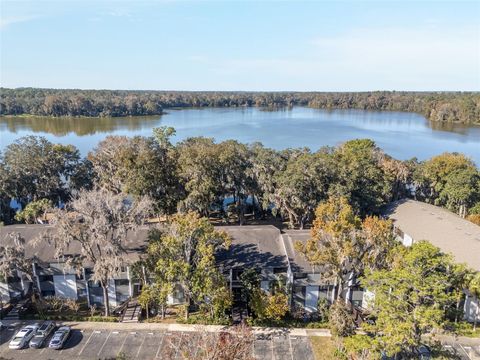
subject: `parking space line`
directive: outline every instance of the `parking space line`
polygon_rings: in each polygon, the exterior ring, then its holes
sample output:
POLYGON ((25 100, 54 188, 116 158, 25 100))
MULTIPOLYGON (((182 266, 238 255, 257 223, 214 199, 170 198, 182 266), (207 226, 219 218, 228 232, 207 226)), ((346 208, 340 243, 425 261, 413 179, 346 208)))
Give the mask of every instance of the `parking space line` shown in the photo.
MULTIPOLYGON (((180 349, 183 339, 184 333, 182 332, 180 332, 180 339, 178 343, 178 346, 176 346, 175 353, 175 359, 179 358, 178 357, 178 353, 180 349)), ((172 344, 173 346, 173 341, 172 344)))
POLYGON ((117 356, 122 353, 122 350, 128 337, 128 335, 127 333, 122 344, 121 349, 120 347, 118 354, 117 352, 117 356))
POLYGON ((458 344, 469 360, 470 358, 471 360, 470 356, 465 349, 461 344, 458 344))
POLYGON ((155 358, 158 358, 159 353, 162 346, 165 335, 163 333, 160 341, 159 346, 157 350, 155 358))
POLYGON ((107 336, 107 337, 104 342, 99 351, 97 355, 100 356, 101 353, 111 334, 113 333, 111 331, 107 336))
POLYGON ((89 342, 94 333, 93 331, 82 348, 78 354, 80 356, 83 351, 84 350, 86 346, 89 342))
POLYGON ((146 337, 146 333, 143 338, 142 342, 139 348, 135 357, 137 359, 139 356, 141 350, 144 344, 146 337))
POLYGON ((294 360, 293 353, 292 343, 291 340, 290 335, 287 334, 289 342, 289 346, 290 350, 291 359, 294 360))
POLYGON ((275 359, 274 350, 274 346, 273 335, 271 338, 271 352, 272 358, 273 360, 275 359))

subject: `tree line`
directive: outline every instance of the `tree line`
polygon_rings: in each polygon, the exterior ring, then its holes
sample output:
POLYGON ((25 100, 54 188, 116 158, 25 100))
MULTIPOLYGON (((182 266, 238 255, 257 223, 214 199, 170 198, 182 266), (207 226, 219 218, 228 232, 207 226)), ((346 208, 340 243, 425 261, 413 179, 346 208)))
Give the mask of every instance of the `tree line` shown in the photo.
POLYGON ((198 137, 190 138, 173 145, 170 140, 175 131, 172 127, 156 128, 152 137, 140 137, 108 136, 83 159, 75 146, 54 144, 42 137, 29 136, 21 138, 8 146, 0 156, 0 220, 7 224, 13 222, 15 214, 9 205, 14 199, 24 211, 16 215, 17 220, 30 221, 46 207, 46 202, 56 205, 68 202, 73 194, 83 189, 104 188, 116 193, 124 193, 137 198, 146 196, 151 199, 156 214, 168 215, 180 212, 195 211, 206 217, 215 217, 225 222, 237 222, 241 225, 250 219, 275 217, 287 222, 290 228, 303 228, 311 224, 316 206, 331 196, 343 196, 352 205, 356 214, 362 217, 379 214, 381 207, 400 198, 410 197, 447 208, 477 223, 480 212, 480 171, 470 159, 460 153, 445 153, 424 161, 417 160, 399 161, 387 155, 370 140, 362 139, 348 141, 336 147, 323 147, 314 152, 304 148, 277 150, 264 147, 261 143, 244 144, 231 140, 216 143, 212 138, 198 137))
POLYGON ((109 117, 159 115, 169 108, 180 107, 249 107, 253 106, 271 108, 298 106, 306 106, 323 109, 352 109, 406 111, 420 113, 433 122, 452 122, 468 124, 480 124, 480 94, 475 92, 404 92, 388 91, 366 92, 218 92, 154 91, 96 90, 19 88, 15 89, 0 88, 0 115, 72 116, 109 117))

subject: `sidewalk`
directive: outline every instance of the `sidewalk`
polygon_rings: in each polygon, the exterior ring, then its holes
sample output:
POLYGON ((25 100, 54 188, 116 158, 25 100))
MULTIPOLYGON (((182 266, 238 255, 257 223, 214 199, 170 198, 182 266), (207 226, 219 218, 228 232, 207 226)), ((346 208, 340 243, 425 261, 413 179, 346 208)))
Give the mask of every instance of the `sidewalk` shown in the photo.
MULTIPOLYGON (((193 332, 197 331, 214 332, 218 332, 228 330, 229 326, 215 325, 185 324, 145 323, 131 323, 109 322, 77 322, 59 321, 59 323, 70 326, 77 329, 86 330, 91 330, 102 329, 107 330, 142 331, 153 331, 157 330, 169 332, 193 332)), ((305 337, 308 336, 331 336, 329 329, 279 328, 253 327, 253 333, 258 334, 271 335, 288 333, 293 336, 305 337)), ((3 321, 4 326, 17 326, 21 324, 31 324, 42 321, 34 320, 26 320, 24 321, 18 320, 3 321)))
MULTIPOLYGON (((228 331, 229 326, 215 325, 183 324, 147 323, 130 323, 108 322, 58 322, 60 323, 71 326, 77 329, 88 330, 104 329, 109 330, 140 331, 153 331, 157 330, 169 332, 193 332, 197 331, 212 332, 228 331)), ((330 330, 326 329, 290 328, 279 328, 253 327, 253 332, 257 335, 262 335, 288 334, 292 336, 304 337, 309 336, 320 336, 327 337, 331 336, 330 330)), ((441 335, 437 334, 434 336, 425 336, 428 338, 441 341, 443 343, 452 343, 459 342, 466 345, 476 346, 480 346, 480 337, 474 338, 460 336, 446 335, 441 335)), ((27 320, 25 321, 2 320, 4 326, 14 326, 22 323, 29 324, 42 321, 27 320)))

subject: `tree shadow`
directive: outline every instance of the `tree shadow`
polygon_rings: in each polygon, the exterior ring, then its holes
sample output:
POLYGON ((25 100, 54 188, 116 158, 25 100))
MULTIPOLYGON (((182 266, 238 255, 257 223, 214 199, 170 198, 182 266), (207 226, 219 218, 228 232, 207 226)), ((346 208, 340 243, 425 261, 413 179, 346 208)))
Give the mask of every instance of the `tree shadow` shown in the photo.
POLYGON ((250 268, 252 267, 258 269, 266 268, 283 267, 287 265, 285 256, 275 255, 268 251, 264 252, 259 251, 257 245, 244 243, 236 244, 232 244, 228 250, 223 249, 219 251, 216 257, 219 264, 227 269, 234 268, 250 268))

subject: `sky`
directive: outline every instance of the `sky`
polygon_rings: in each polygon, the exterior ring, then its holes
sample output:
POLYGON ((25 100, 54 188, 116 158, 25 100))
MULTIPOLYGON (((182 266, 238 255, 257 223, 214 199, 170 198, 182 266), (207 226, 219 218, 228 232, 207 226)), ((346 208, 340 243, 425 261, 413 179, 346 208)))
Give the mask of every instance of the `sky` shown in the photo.
POLYGON ((450 91, 480 91, 480 1, 329 1, 191 1, 169 0, 148 1, 64 0, 50 1, 0 0, 0 86, 99 89, 193 90, 298 91, 369 91, 373 90, 450 91))

